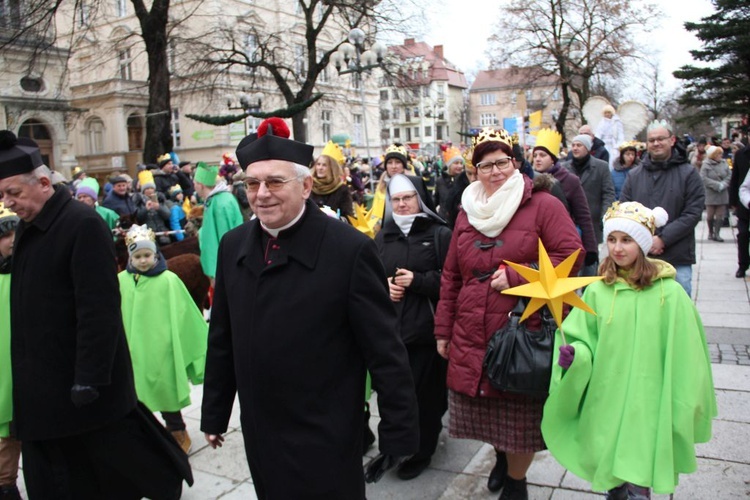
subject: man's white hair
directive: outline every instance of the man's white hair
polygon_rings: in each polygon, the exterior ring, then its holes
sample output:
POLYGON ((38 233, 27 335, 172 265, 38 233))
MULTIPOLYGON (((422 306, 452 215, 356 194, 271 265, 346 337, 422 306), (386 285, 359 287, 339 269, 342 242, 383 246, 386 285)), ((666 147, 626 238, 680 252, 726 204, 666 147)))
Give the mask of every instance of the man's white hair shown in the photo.
POLYGON ((28 184, 32 184, 37 183, 40 179, 45 178, 49 179, 51 182, 52 173, 50 169, 45 165, 41 165, 37 167, 29 173, 24 176, 23 182, 28 184))
POLYGON ((296 163, 292 163, 293 166, 295 171, 296 176, 302 179, 304 179, 312 176, 311 172, 309 168, 309 167, 296 163))

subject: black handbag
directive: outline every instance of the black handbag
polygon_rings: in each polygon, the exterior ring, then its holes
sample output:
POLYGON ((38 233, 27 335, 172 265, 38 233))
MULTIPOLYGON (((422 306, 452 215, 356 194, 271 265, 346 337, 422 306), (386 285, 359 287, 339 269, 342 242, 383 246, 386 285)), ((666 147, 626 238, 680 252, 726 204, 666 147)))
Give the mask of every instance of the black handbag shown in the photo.
POLYGON ((506 325, 493 334, 488 345, 483 364, 491 385, 496 389, 508 392, 544 396, 548 394, 551 373, 552 355, 556 325, 546 305, 540 309, 541 322, 542 326, 540 330, 532 331, 519 321, 526 304, 526 300, 519 300, 517 305, 509 314, 509 319, 506 325))

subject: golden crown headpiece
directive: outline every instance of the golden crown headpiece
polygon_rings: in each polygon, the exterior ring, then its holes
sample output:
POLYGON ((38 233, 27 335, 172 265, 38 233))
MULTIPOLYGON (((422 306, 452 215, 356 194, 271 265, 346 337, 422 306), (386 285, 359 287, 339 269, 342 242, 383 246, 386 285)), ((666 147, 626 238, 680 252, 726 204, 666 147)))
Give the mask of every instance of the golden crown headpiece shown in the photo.
POLYGON ((472 138, 472 145, 474 148, 480 144, 489 141, 497 141, 503 143, 512 148, 513 142, 509 133, 503 129, 495 129, 490 127, 486 127, 481 130, 477 136, 472 138))
POLYGON ((169 160, 171 161, 172 158, 170 154, 169 153, 165 153, 165 154, 158 157, 157 158, 157 163, 160 163, 164 161, 169 160))
POLYGON ((473 145, 472 147, 465 149, 467 150, 463 153, 463 157, 465 162, 465 167, 470 168, 468 169, 473 169, 475 168, 472 162, 473 152, 474 150, 473 145))
POLYGON ((562 138, 561 134, 555 130, 545 128, 538 131, 536 137, 536 142, 535 147, 543 147, 556 157, 559 157, 560 149, 562 138))
POLYGON ((129 249, 133 244, 137 244, 143 242, 148 242, 155 243, 155 235, 152 229, 149 228, 145 225, 138 225, 134 224, 128 231, 125 238, 126 245, 129 249))
POLYGON ((329 140, 323 149, 321 154, 328 156, 334 159, 340 166, 344 164, 346 160, 341 147, 337 144, 329 140))
POLYGON ((3 219, 13 217, 17 217, 17 214, 9 209, 5 207, 4 203, 0 201, 0 219, 3 219))
POLYGON ((518 134, 519 133, 515 132, 511 135, 512 143, 514 145, 516 145, 520 143, 520 139, 518 134))
POLYGON ((603 218, 604 222, 612 218, 624 218, 632 220, 646 227, 653 235, 657 226, 656 218, 653 211, 637 202, 614 202, 609 208, 603 218))
POLYGON ((618 149, 621 153, 624 149, 631 147, 637 150, 641 150, 645 149, 645 144, 641 142, 633 140, 629 141, 627 141, 622 143, 618 148, 618 149))
POLYGON ((386 149, 386 156, 390 153, 400 154, 401 155, 408 159, 408 153, 405 147, 406 146, 393 144, 386 149))

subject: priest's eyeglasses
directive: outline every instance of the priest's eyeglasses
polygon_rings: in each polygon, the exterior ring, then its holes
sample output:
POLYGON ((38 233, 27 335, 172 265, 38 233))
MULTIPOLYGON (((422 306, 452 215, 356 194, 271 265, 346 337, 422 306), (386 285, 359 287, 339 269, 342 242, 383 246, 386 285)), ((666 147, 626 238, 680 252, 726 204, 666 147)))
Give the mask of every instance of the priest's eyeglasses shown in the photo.
POLYGON ((488 174, 492 172, 493 168, 497 168, 498 171, 504 171, 508 169, 513 167, 511 160, 513 159, 510 157, 503 157, 505 158, 500 158, 494 161, 479 162, 476 166, 477 170, 484 174, 488 174))
POLYGON ((249 178, 245 179, 245 184, 248 191, 253 192, 258 192, 260 188, 261 184, 265 184, 266 189, 271 192, 275 192, 281 190, 286 184, 299 178, 300 177, 293 177, 288 179, 271 177, 264 180, 249 178))

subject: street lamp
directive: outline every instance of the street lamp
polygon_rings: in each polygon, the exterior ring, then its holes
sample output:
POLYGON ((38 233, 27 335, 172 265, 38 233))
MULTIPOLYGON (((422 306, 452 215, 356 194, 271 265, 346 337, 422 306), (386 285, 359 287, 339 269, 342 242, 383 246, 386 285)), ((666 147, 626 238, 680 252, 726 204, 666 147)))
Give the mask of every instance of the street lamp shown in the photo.
MULTIPOLYGON (((231 110, 241 110, 246 113, 256 112, 260 111, 262 104, 263 94, 258 91, 251 94, 246 92, 240 93, 238 97, 239 102, 239 106, 232 106, 232 98, 227 98, 227 108, 231 110)), ((243 119, 245 135, 246 137, 248 134, 247 117, 243 119)))
MULTIPOLYGON (((357 74, 359 79, 359 85, 366 154, 369 163, 371 159, 368 135, 364 87, 361 75, 365 73, 369 74, 370 70, 382 66, 382 61, 388 51, 383 44, 377 42, 369 49, 365 50, 364 44, 366 39, 366 33, 361 28, 353 28, 348 35, 348 42, 342 43, 332 55, 330 61, 335 67, 339 75, 350 74, 357 74)), ((370 190, 374 195, 374 171, 370 162, 370 190)))

